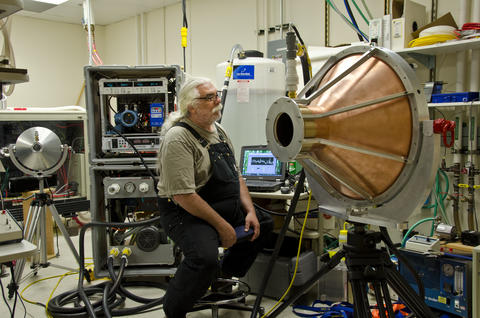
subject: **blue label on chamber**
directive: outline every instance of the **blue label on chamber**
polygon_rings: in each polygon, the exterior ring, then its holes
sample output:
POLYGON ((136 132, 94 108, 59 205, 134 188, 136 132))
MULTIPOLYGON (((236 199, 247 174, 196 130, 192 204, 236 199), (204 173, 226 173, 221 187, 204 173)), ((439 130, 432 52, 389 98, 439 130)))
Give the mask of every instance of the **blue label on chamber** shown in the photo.
POLYGON ((153 127, 159 127, 163 125, 164 119, 164 112, 163 107, 164 109, 164 104, 162 103, 154 103, 150 104, 150 126, 153 127))
POLYGON ((236 65, 238 66, 234 66, 233 73, 233 79, 236 80, 242 80, 240 79, 247 80, 253 80, 254 78, 255 69, 254 65, 236 65))

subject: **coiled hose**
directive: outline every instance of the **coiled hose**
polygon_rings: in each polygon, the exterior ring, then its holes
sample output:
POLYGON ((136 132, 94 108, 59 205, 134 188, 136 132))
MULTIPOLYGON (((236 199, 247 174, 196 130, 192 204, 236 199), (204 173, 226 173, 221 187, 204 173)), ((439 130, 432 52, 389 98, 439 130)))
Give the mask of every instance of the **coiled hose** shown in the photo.
POLYGON ((96 226, 105 227, 115 227, 119 228, 138 227, 159 223, 160 217, 156 217, 151 219, 133 223, 107 222, 91 222, 82 227, 79 236, 79 250, 80 264, 78 284, 77 290, 69 291, 61 294, 51 299, 47 307, 50 314, 56 318, 65 318, 96 317, 100 315, 108 317, 117 316, 133 315, 162 304, 164 297, 150 299, 144 298, 133 294, 124 287, 133 286, 143 286, 164 289, 164 284, 149 282, 122 282, 124 269, 126 265, 126 258, 122 258, 119 274, 115 274, 113 267, 113 259, 109 258, 107 262, 110 276, 114 283, 110 281, 101 283, 95 286, 84 288, 83 283, 85 272, 84 261, 85 257, 84 244, 85 233, 88 228, 96 226), (133 300, 144 304, 136 307, 117 309, 116 308, 123 304, 128 297, 133 300), (96 294, 103 294, 104 296, 101 300, 91 303, 89 297, 96 294), (75 307, 66 307, 66 305, 73 303, 75 307), (84 303, 83 307, 80 302, 84 303))

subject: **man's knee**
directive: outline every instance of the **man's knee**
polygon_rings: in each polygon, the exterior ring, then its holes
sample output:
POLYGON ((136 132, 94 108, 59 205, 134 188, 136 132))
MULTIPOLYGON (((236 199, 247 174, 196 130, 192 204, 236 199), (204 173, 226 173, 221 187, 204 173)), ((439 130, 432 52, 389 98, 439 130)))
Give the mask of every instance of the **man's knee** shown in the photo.
POLYGON ((218 248, 213 249, 211 248, 209 249, 197 250, 189 255, 185 255, 185 264, 203 272, 206 271, 215 271, 218 267, 218 248))
POLYGON ((260 216, 259 221, 261 228, 261 232, 266 233, 273 231, 274 224, 273 219, 269 214, 263 213, 261 217, 260 216))

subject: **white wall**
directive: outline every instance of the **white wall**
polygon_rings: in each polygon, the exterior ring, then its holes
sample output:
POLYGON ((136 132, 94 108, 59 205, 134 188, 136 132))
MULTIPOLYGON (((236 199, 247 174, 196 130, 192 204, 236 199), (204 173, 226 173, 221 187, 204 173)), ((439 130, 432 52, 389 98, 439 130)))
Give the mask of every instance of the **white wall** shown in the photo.
MULTIPOLYGON (((80 25, 47 21, 14 15, 12 27, 12 41, 19 68, 27 68, 31 79, 29 83, 19 84, 9 100, 10 106, 55 106, 73 104, 77 101, 83 81, 83 66, 88 64, 86 33, 80 25)), ((188 73, 205 76, 215 79, 215 68, 217 64, 226 60, 233 45, 237 43, 248 49, 265 50, 266 41, 280 38, 280 32, 257 36, 257 30, 280 24, 280 0, 187 0, 187 16, 189 24, 188 45, 186 52, 186 69, 188 73), (264 14, 266 8, 268 14, 264 14)), ((146 64, 177 64, 183 66, 183 53, 180 43, 180 29, 182 25, 182 13, 181 2, 154 11, 106 26, 96 26, 96 40, 99 53, 105 64, 129 65, 146 64)), ((284 23, 294 22, 308 46, 323 46, 325 42, 325 27, 324 22, 325 2, 316 0, 284 0, 284 23)), ((356 34, 330 8, 330 46, 338 45, 358 41, 356 34)), ((454 56, 447 55, 438 57, 438 77, 455 84, 454 56)), ((459 13, 459 3, 447 0, 439 0, 438 16, 450 11, 456 18, 459 13)), ((370 9, 376 18, 384 14, 384 0, 367 0, 370 9)), ((367 32, 366 25, 354 8, 352 8, 361 29, 367 32)), ((429 16, 431 0, 416 0, 426 6, 429 16)), ((339 10, 346 14, 342 1, 336 1, 339 10)), ((427 79, 425 69, 420 66, 422 81, 427 79)), ((454 86, 448 84, 447 89, 451 90, 454 86)))
POLYGON ((17 68, 24 68, 28 70, 30 81, 26 83, 17 84, 13 93, 8 99, 8 106, 15 107, 35 106, 40 107, 74 105, 80 93, 83 82, 83 66, 88 64, 88 55, 86 47, 86 36, 80 25, 53 22, 14 15, 12 21, 11 40, 15 55, 17 68))
MULTIPOLYGON (((257 30, 280 24, 280 0, 248 0, 244 1, 226 0, 187 0, 187 16, 189 24, 188 45, 186 52, 186 71, 191 74, 215 78, 215 65, 227 59, 233 45, 239 43, 246 49, 256 49, 265 52, 266 41, 280 39, 280 31, 257 36, 257 30), (268 12, 265 16, 265 6, 268 12)), ((180 44, 180 29, 182 25, 182 5, 178 3, 145 14, 146 46, 146 64, 178 64, 183 66, 183 51, 180 44)), ((316 0, 284 0, 284 23, 293 22, 299 30, 307 46, 325 46, 325 2, 316 0)), ((106 39, 107 54, 105 60, 107 64, 138 64, 137 40, 138 18, 134 17, 106 27, 106 39)), ((357 34, 329 7, 330 17, 329 43, 332 47, 358 41, 357 34)), ((455 78, 451 80, 455 57, 439 58, 441 65, 447 71, 438 70, 439 77, 448 77, 448 82, 455 83, 455 78)), ((439 0, 438 17, 449 11, 455 17, 459 15, 459 4, 448 0, 439 0)), ((374 17, 381 17, 384 13, 384 0, 366 0, 374 17)), ((352 9, 362 31, 368 34, 368 27, 352 5, 352 9)), ((426 7, 428 19, 431 12, 431 0, 415 0, 426 7)), ((426 70, 420 64, 419 68, 422 81, 428 78, 426 70)), ((342 2, 337 0, 336 5, 343 14, 347 14, 342 2)), ((357 1, 362 9, 361 3, 357 1)))
POLYGON ((136 18, 133 18, 109 25, 105 27, 105 49, 103 53, 101 52, 104 60, 104 64, 133 65, 137 64, 138 53, 137 52, 137 31, 136 18))

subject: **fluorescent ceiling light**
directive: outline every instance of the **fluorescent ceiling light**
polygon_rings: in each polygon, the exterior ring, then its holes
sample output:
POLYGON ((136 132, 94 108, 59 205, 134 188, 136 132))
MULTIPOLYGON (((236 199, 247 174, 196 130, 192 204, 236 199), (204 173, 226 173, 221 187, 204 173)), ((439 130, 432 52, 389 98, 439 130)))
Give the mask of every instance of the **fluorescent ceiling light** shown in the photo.
POLYGON ((48 3, 58 5, 68 1, 69 0, 32 0, 36 2, 48 3))
POLYGON ((24 10, 32 12, 40 13, 53 8, 59 5, 60 4, 67 2, 69 0, 23 0, 24 6, 24 10))

